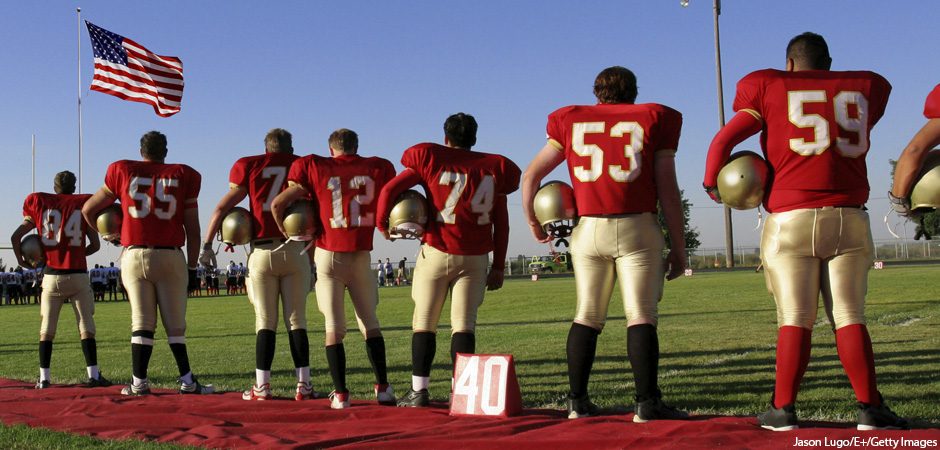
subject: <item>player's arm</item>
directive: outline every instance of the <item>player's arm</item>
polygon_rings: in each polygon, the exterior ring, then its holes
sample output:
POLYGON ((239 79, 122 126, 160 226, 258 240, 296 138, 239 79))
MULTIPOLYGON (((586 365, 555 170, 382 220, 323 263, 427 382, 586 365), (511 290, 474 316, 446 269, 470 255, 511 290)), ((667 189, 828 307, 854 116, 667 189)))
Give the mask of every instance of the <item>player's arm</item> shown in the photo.
POLYGON ((393 203, 401 193, 418 184, 421 180, 420 176, 412 169, 407 168, 383 186, 378 199, 376 215, 376 227, 385 239, 391 240, 388 230, 388 225, 390 213, 393 203))
POLYGON ((494 245, 492 266, 487 276, 487 290, 496 290, 502 287, 504 280, 505 263, 509 237, 510 226, 506 195, 497 195, 495 199, 492 222, 493 224, 493 241, 494 245))
POLYGON ((534 199, 543 179, 562 162, 565 160, 564 155, 560 150, 556 141, 550 140, 536 156, 523 173, 521 185, 523 207, 526 220, 535 239, 541 243, 549 242, 550 238, 539 223, 534 211, 534 199))
POLYGON ((748 138, 761 131, 763 122, 755 112, 748 110, 742 110, 737 113, 715 136, 709 147, 703 184, 710 197, 718 203, 722 203, 717 196, 717 180, 719 172, 727 162, 733 148, 748 138))
POLYGON ((102 187, 85 202, 82 208, 82 213, 83 217, 90 228, 97 233, 98 231, 96 216, 101 210, 115 202, 117 198, 106 188, 102 187))
POLYGON ((925 160, 930 150, 940 145, 940 117, 929 120, 912 139, 902 152, 899 158, 895 169, 892 193, 895 197, 904 198, 909 196, 916 178, 922 169, 925 160))
POLYGON ((211 243, 221 227, 221 225, 225 215, 248 195, 248 191, 243 187, 237 186, 231 188, 223 197, 216 206, 211 215, 207 227, 204 240, 205 243, 211 243))
MULTIPOLYGON (((279 229, 286 238, 288 236, 283 226, 284 215, 287 208, 292 202, 306 195, 307 191, 299 185, 292 183, 285 189, 281 192, 272 200, 271 207, 272 214, 279 229)), ((309 252, 312 256, 313 252, 309 252)))
POLYGON ((11 243, 14 254, 19 265, 33 270, 34 267, 27 263, 22 256, 21 249, 21 242, 23 238, 28 232, 36 227, 34 223, 28 220, 24 220, 19 227, 15 230, 11 236, 11 243))
POLYGON ((670 240, 670 249, 665 262, 669 271, 666 278, 672 280, 683 274, 686 266, 686 258, 684 234, 685 230, 681 198, 675 172, 675 159, 671 151, 669 156, 661 155, 654 156, 654 168, 657 194, 665 221, 670 240))
POLYGON ((88 244, 85 248, 85 253, 86 257, 91 255, 97 252, 100 248, 100 241, 99 236, 97 232, 89 232, 85 233, 88 239, 88 244))
POLYGON ((198 211, 198 207, 188 207, 183 210, 183 224, 186 236, 186 251, 188 267, 192 270, 196 270, 199 253, 201 247, 200 242, 200 227, 198 211))

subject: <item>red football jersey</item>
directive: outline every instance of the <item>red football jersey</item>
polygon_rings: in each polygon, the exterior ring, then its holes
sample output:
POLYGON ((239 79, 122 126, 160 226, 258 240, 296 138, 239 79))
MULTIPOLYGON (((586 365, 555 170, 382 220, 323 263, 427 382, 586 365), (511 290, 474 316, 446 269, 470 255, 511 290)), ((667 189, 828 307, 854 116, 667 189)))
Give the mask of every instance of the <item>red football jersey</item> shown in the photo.
POLYGON ((154 162, 122 160, 111 164, 106 171, 105 188, 119 198, 123 212, 123 220, 121 232, 121 244, 125 246, 138 245, 182 247, 186 239, 183 223, 183 210, 197 207, 197 199, 201 185, 201 175, 189 166, 180 164, 163 164, 154 162))
POLYGON ((925 117, 929 119, 940 118, 940 84, 938 84, 932 91, 928 96, 925 103, 924 112, 925 117))
POLYGON ((24 202, 23 211, 24 218, 35 224, 39 233, 46 259, 46 265, 52 269, 69 270, 87 270, 85 249, 86 241, 87 225, 82 216, 81 209, 83 205, 91 195, 85 194, 78 195, 39 193, 33 193, 28 196, 24 202))
POLYGON ((336 252, 372 250, 378 195, 384 185, 395 176, 395 169, 390 161, 377 157, 364 158, 358 155, 343 155, 332 157, 309 155, 298 160, 292 165, 288 178, 289 182, 298 185, 316 197, 322 232, 315 243, 317 247, 336 252))
POLYGON ((682 124, 681 113, 666 106, 655 104, 599 104, 567 106, 554 112, 548 116, 547 135, 564 154, 568 167, 578 213, 582 215, 617 214, 651 212, 657 212, 657 196, 654 178, 653 161, 656 152, 665 151, 676 152, 682 124))
POLYGON ((765 200, 765 208, 771 212, 782 212, 794 209, 833 206, 862 205, 868 200, 869 190, 865 157, 869 149, 870 130, 883 115, 892 86, 880 75, 867 71, 838 72, 834 71, 806 71, 790 72, 768 69, 750 73, 738 83, 733 110, 746 111, 764 120, 760 139, 764 154, 773 169, 773 184, 769 195, 765 200))
POLYGON ((508 195, 518 189, 521 173, 517 165, 504 156, 448 147, 431 143, 422 143, 405 150, 401 161, 404 166, 418 174, 427 193, 431 209, 428 226, 423 238, 424 242, 446 253, 464 255, 478 255, 490 253, 494 249, 493 238, 492 209, 497 195, 508 195))
POLYGON ((299 158, 297 155, 273 152, 241 158, 234 164, 230 172, 230 188, 238 187, 247 189, 255 239, 266 238, 283 237, 271 212, 271 202, 286 186, 287 175, 293 162, 299 158))

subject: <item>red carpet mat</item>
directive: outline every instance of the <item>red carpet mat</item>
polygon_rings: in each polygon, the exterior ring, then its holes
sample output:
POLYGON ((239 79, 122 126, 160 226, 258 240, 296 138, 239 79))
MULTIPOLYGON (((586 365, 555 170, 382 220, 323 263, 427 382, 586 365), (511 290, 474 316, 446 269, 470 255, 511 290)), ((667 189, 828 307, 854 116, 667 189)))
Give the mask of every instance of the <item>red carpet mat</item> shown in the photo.
POLYGON ((796 447, 799 439, 807 447, 854 448, 936 448, 940 439, 940 429, 864 432, 855 431, 854 424, 802 422, 799 430, 775 433, 758 428, 755 418, 698 416, 687 422, 667 421, 633 424, 632 413, 569 421, 561 410, 525 410, 523 415, 507 419, 450 417, 445 405, 428 408, 399 408, 379 406, 373 402, 353 399, 351 409, 334 411, 329 408, 329 400, 313 400, 301 402, 285 399, 262 402, 241 401, 240 392, 203 396, 183 396, 167 390, 155 390, 155 395, 135 398, 120 395, 120 386, 92 389, 75 386, 53 385, 51 389, 35 390, 30 383, 0 378, 0 422, 11 424, 17 423, 109 439, 137 438, 215 448, 264 449, 299 449, 343 446, 347 448, 396 448, 410 450, 429 448, 469 448, 504 449, 535 448, 542 450, 569 448, 720 448, 757 449, 796 447))

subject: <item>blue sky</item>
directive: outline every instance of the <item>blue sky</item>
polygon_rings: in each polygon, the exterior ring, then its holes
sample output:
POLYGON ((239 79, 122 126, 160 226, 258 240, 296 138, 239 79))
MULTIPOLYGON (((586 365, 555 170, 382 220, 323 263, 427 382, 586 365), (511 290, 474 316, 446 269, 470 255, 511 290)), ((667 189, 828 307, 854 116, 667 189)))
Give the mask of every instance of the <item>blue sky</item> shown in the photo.
MULTIPOLYGON (((723 212, 700 189, 707 148, 719 125, 716 87, 712 1, 695 0, 685 9, 676 1, 421 1, 399 2, 362 1, 246 2, 197 1, 140 2, 88 0, 74 5, 63 2, 13 2, 5 7, 7 22, 0 30, 1 53, 8 63, 0 67, 0 148, 5 162, 0 169, 3 214, 0 218, 0 245, 5 247, 22 217, 22 201, 31 191, 31 136, 36 135, 35 189, 51 192, 53 174, 64 169, 78 173, 78 96, 82 95, 82 192, 94 192, 102 183, 107 164, 119 159, 137 159, 139 136, 152 129, 164 132, 169 140, 168 162, 187 163, 202 173, 201 213, 203 228, 213 207, 227 189, 228 170, 237 158, 262 152, 264 133, 277 126, 292 131, 297 154, 328 154, 328 133, 345 126, 360 134, 360 154, 387 157, 401 170, 400 157, 405 148, 424 141, 443 142, 442 122, 450 114, 462 111, 476 116, 480 126, 476 150, 506 155, 524 169, 544 144, 546 115, 563 105, 595 103, 590 89, 597 72, 614 64, 628 67, 638 75, 639 101, 661 103, 683 112, 684 124, 676 161, 679 184, 692 204, 692 226, 699 230, 704 247, 724 247, 723 212), (168 119, 157 116, 149 105, 124 101, 88 89, 93 75, 93 56, 86 30, 78 28, 77 6, 85 20, 134 40, 158 54, 181 58, 186 84, 180 113, 168 119), (81 50, 81 84, 79 89, 78 46, 81 50)), ((896 157, 925 121, 922 112, 924 97, 937 83, 937 50, 928 33, 935 28, 936 2, 919 0, 901 2, 793 0, 784 2, 724 1, 720 21, 726 118, 730 119, 735 83, 751 70, 783 67, 788 39, 806 30, 821 33, 829 43, 834 70, 872 70, 885 76, 894 87, 885 116, 872 133, 868 162, 872 191, 869 205, 875 239, 891 238, 881 220, 889 207, 885 196, 890 184, 888 159, 896 157)), ((532 240, 523 218, 519 193, 508 199, 513 228, 508 255, 545 253, 549 248, 532 240)), ((757 215, 755 211, 734 212, 735 245, 758 246, 757 215)), ((418 246, 412 242, 387 243, 377 237, 374 258, 412 257, 418 246)), ((91 258, 94 264, 116 259, 118 250, 110 248, 91 258)), ((758 150, 756 138, 737 148, 758 150)), ((13 261, 12 251, 0 250, 4 263, 13 261)), ((557 169, 555 179, 568 177, 557 169)))

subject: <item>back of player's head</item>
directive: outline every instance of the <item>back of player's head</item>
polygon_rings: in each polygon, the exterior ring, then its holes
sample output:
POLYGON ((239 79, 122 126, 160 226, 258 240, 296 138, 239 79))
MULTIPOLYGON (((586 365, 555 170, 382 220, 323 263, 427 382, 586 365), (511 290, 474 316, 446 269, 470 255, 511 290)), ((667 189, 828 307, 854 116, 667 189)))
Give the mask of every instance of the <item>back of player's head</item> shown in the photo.
POLYGON ((445 135, 452 146, 460 148, 468 149, 475 145, 478 126, 473 116, 461 112, 450 116, 446 120, 444 126, 445 135))
POLYGON ((610 104, 626 103, 631 105, 635 101, 637 94, 637 83, 635 74, 630 70, 620 66, 615 66, 602 70, 595 79, 594 88, 594 93, 599 103, 610 104))
POLYGON ((273 153, 282 153, 293 154, 292 139, 292 134, 282 128, 276 128, 271 130, 266 134, 265 141, 265 146, 266 152, 273 153))
POLYGON ((76 177, 71 171, 63 171, 56 174, 54 181, 54 185, 55 193, 60 194, 71 194, 75 193, 76 177))
POLYGON ((341 154, 348 155, 352 155, 357 153, 359 144, 358 139, 358 135, 354 131, 343 128, 332 132, 328 140, 329 147, 341 154))
POLYGON ((162 160, 166 157, 167 151, 167 140, 165 135, 157 131, 150 131, 142 136, 140 140, 140 149, 141 155, 150 160, 162 160))
POLYGON ((787 47, 787 53, 786 57, 793 60, 795 66, 808 70, 829 70, 831 65, 831 59, 827 43, 821 35, 810 32, 805 32, 791 39, 787 47))

